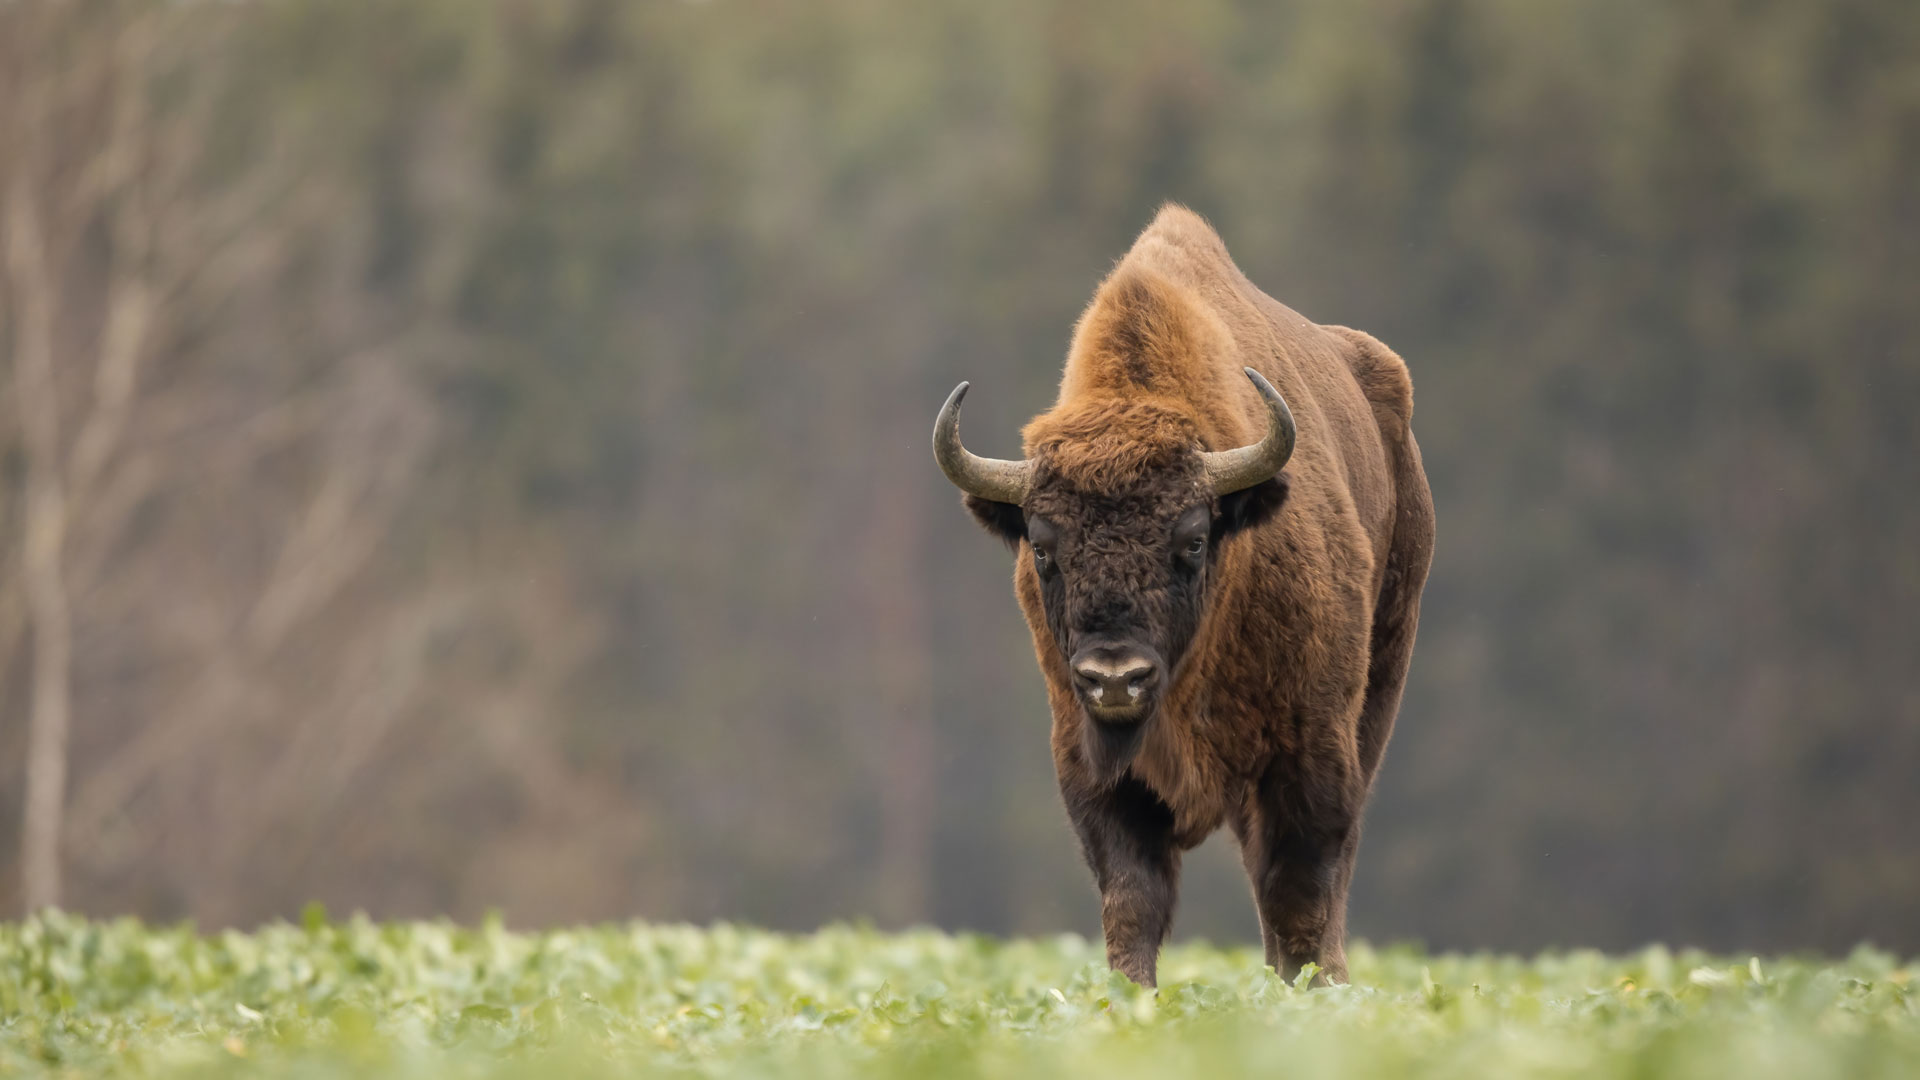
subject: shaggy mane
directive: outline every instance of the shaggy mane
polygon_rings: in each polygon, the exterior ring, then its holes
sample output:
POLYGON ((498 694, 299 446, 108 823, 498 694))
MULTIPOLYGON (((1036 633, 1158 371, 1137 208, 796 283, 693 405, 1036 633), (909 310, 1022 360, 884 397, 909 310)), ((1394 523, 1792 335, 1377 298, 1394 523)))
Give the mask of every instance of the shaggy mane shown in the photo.
POLYGON ((1194 463, 1192 452, 1201 440, 1191 413, 1170 399, 1117 397, 1108 395, 1065 401, 1031 421, 1023 431, 1027 454, 1082 491, 1116 494, 1138 485, 1149 474, 1194 463))
POLYGON ((1190 462, 1192 451, 1214 445, 1239 445, 1232 415, 1241 364, 1233 334, 1200 291, 1210 274, 1237 273, 1217 236, 1201 218, 1180 206, 1168 205, 1099 288, 1075 328, 1057 402, 1051 410, 1036 417, 1024 430, 1026 452, 1083 490, 1115 492, 1135 484, 1152 471, 1190 462))

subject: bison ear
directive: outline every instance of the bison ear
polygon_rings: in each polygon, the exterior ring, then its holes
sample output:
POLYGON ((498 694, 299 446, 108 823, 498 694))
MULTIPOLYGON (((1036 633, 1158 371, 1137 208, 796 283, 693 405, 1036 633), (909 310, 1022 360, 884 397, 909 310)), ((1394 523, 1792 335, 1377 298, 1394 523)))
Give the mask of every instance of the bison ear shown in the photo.
POLYGON ((972 495, 966 495, 963 500, 965 507, 988 532, 999 538, 1011 548, 1017 549, 1019 544, 1028 535, 1023 510, 1017 505, 985 499, 972 495))
POLYGON ((1285 503, 1289 489, 1287 475, 1283 472, 1249 488, 1221 496, 1213 528, 1215 541, 1221 540, 1239 531, 1257 527, 1271 520, 1285 503))

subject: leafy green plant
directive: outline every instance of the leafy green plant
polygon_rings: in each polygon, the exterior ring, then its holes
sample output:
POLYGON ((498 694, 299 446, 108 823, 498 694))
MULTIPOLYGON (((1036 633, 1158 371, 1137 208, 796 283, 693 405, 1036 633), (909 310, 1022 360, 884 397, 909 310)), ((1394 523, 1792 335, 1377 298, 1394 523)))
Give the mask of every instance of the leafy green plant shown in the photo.
POLYGON ((511 1076, 515 1075, 930 1076, 1158 1077, 1171 1075, 1512 1076, 1905 1076, 1920 1068, 1920 1014, 1910 966, 1864 947, 1842 961, 1717 957, 1656 947, 1618 958, 1581 950, 1537 956, 1429 955, 1413 948, 1351 948, 1352 986, 1316 989, 1277 978, 1251 949, 1184 945, 1168 950, 1159 991, 1144 991, 1105 969, 1099 946, 1074 935, 1005 941, 927 931, 892 934, 843 925, 796 937, 723 924, 708 928, 638 924, 517 934, 493 919, 480 926, 330 920, 314 909, 299 924, 216 934, 52 915, 0 927, 0 1073, 15 1075, 511 1076))

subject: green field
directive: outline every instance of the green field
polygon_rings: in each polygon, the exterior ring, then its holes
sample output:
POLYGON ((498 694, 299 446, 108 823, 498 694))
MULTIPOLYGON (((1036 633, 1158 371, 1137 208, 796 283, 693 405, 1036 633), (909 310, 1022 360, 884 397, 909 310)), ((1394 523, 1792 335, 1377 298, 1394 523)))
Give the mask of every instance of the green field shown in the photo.
POLYGON ((1353 986, 1307 990, 1279 981, 1251 950, 1177 946, 1163 957, 1161 990, 1145 993, 1105 971, 1098 946, 1074 936, 1007 941, 927 932, 889 934, 844 926, 798 937, 730 927, 627 925, 532 934, 438 923, 328 922, 316 912, 302 924, 216 935, 56 916, 0 927, 0 1075, 504 1076, 508 1075, 931 1076, 1148 1077, 1254 1075, 1348 1076, 1891 1077, 1920 1074, 1920 996, 1910 963, 1864 948, 1842 961, 1727 957, 1653 949, 1620 957, 1579 950, 1524 958, 1352 947, 1353 986))

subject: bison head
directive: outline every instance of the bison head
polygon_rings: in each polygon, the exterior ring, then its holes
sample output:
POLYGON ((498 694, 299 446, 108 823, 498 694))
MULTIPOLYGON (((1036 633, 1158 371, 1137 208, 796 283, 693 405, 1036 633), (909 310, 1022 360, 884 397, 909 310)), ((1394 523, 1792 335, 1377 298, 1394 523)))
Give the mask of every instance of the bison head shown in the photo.
POLYGON ((1095 763, 1115 767, 1129 758, 1200 626, 1220 545, 1232 533, 1269 519, 1286 497, 1282 468, 1294 449, 1294 425, 1286 403, 1266 379, 1249 367, 1246 374, 1266 405, 1267 432, 1251 445, 1217 452, 1201 450, 1192 422, 1156 403, 1112 399, 1081 409, 1022 461, 991 460, 968 453, 959 439, 958 416, 968 383, 959 384, 939 414, 933 440, 937 460, 978 520, 1032 562, 1046 619, 1086 716, 1095 763))

